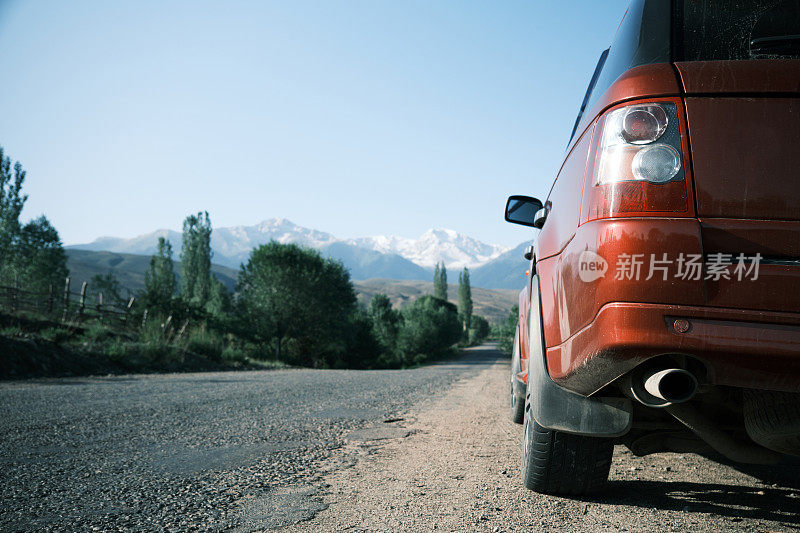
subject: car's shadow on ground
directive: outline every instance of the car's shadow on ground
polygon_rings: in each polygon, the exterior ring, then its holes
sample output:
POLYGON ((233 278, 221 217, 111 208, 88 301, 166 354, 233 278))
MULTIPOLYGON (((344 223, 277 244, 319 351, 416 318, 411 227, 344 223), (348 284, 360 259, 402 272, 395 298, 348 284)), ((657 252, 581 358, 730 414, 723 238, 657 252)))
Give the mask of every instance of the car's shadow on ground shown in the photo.
MULTIPOLYGON (((620 480, 609 482, 602 492, 585 498, 584 501, 605 504, 628 505, 651 509, 709 513, 734 519, 770 520, 779 522, 796 529, 800 529, 800 493, 792 487, 763 485, 765 486, 712 483, 669 481, 620 480)), ((796 479, 791 485, 799 485, 796 479)))

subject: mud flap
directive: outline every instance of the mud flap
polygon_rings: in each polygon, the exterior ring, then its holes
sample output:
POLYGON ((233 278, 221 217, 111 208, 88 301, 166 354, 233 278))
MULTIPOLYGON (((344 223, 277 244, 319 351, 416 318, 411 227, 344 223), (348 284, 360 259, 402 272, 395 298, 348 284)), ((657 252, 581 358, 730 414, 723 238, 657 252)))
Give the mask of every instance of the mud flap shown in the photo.
POLYGON ((520 361, 520 338, 519 325, 518 323, 515 333, 514 342, 512 350, 511 377, 512 390, 515 395, 521 402, 525 402, 526 390, 526 384, 516 378, 520 371, 521 362, 520 361))
POLYGON ((632 404, 629 398, 600 398, 584 396, 563 388, 551 379, 548 372, 544 346, 543 329, 538 275, 534 275, 531 284, 531 292, 529 368, 527 394, 528 407, 534 419, 541 427, 566 433, 602 437, 614 437, 626 434, 630 429, 632 421, 632 404))

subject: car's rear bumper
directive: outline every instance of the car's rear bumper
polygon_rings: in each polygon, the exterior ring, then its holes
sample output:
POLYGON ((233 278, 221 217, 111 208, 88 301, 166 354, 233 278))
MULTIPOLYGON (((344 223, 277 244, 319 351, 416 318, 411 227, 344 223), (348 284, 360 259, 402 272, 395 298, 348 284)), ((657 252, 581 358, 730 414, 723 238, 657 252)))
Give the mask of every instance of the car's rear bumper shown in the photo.
POLYGON ((763 389, 800 392, 800 314, 703 307, 630 303, 611 303, 602 307, 593 321, 561 344, 547 349, 548 372, 554 381, 567 389, 586 395, 592 394, 648 359, 663 354, 684 354, 696 358, 706 365, 708 382, 714 384, 763 389), (687 331, 680 333, 674 327, 676 319, 684 319, 690 324, 687 331))

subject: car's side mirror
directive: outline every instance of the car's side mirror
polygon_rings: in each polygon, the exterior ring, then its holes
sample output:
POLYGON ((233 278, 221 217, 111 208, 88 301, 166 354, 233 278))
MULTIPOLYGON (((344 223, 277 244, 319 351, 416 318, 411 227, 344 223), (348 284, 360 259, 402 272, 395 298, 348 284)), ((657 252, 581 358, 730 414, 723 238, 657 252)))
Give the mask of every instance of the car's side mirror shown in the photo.
POLYGON ((515 195, 508 198, 505 211, 505 220, 512 223, 528 226, 540 228, 544 221, 537 218, 537 214, 543 207, 541 200, 527 196, 515 195))

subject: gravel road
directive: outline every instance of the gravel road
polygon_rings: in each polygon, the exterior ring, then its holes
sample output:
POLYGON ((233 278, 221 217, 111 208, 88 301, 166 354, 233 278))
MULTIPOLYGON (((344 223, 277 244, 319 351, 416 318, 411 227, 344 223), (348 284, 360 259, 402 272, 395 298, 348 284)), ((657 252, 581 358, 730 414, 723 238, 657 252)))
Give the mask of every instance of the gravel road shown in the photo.
POLYGON ((347 442, 345 436, 353 430, 379 425, 423 399, 435 396, 458 380, 473 378, 496 354, 484 355, 403 371, 286 370, 64 379, 0 383, 0 530, 111 530, 260 529, 292 524, 323 508, 316 494, 325 471, 345 466, 350 459, 333 453, 347 442))
POLYGON ((770 469, 736 469, 693 454, 667 454, 638 458, 617 447, 607 491, 584 500, 542 496, 523 489, 519 477, 521 428, 506 419, 508 361, 489 346, 469 350, 462 359, 405 371, 325 371, 303 370, 68 379, 0 383, 0 432, 0 530, 223 530, 246 531, 280 528, 308 531, 476 530, 481 531, 551 530, 677 531, 698 530, 794 531, 800 528, 800 468, 793 465, 770 469))

